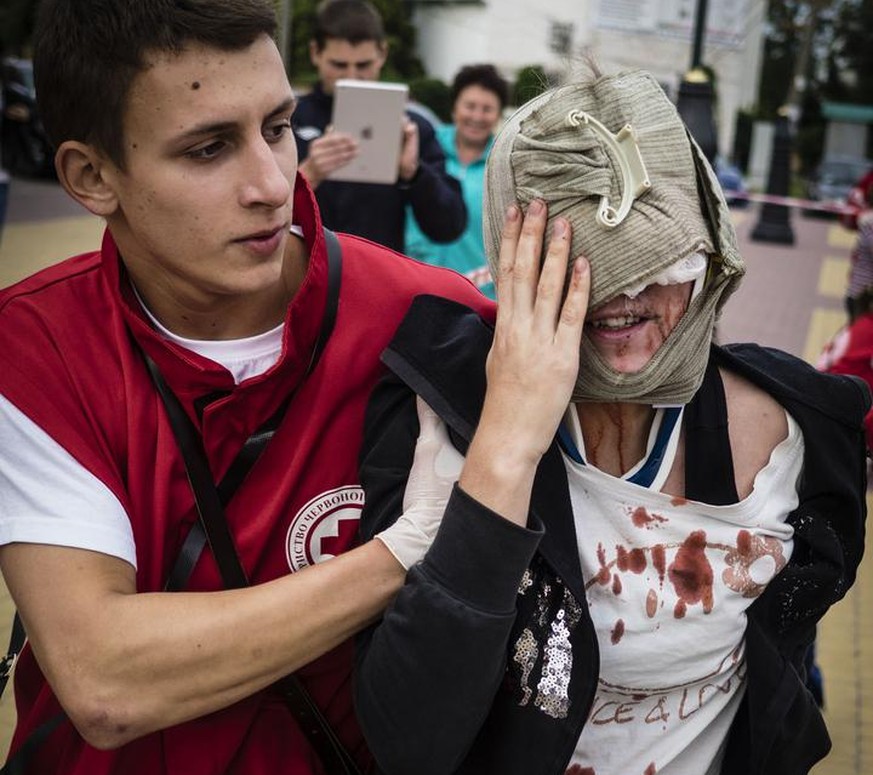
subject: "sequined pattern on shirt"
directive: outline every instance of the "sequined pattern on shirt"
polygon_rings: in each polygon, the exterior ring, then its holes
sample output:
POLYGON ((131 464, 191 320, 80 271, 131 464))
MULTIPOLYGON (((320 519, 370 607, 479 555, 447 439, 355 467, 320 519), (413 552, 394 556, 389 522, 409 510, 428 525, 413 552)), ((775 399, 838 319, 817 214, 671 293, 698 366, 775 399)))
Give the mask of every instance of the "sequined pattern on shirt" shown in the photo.
POLYGON ((519 587, 519 596, 527 596, 532 589, 535 597, 529 619, 514 643, 509 670, 516 688, 517 701, 520 706, 527 706, 533 697, 533 705, 551 718, 566 718, 570 707, 569 688, 573 665, 571 634, 582 617, 582 610, 573 596, 559 579, 547 580, 542 562, 536 562, 525 574, 519 587))

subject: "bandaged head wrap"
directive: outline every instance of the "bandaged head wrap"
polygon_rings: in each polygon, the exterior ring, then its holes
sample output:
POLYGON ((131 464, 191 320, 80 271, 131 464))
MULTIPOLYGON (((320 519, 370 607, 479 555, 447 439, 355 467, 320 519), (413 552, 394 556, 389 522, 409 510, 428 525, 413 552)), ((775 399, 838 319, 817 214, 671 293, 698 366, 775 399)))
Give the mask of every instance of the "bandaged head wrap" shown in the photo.
POLYGON ((656 404, 684 404, 694 395, 704 377, 715 320, 729 294, 735 289, 744 270, 729 212, 714 173, 696 143, 690 137, 675 108, 650 73, 633 71, 552 89, 523 106, 504 124, 491 149, 486 168, 484 239, 490 267, 495 278, 505 212, 513 201, 525 206, 538 197, 549 205, 549 223, 561 215, 572 223, 571 256, 585 255, 591 264, 590 310, 619 295, 638 293, 643 286, 661 280, 699 252, 708 256, 708 272, 702 288, 665 342, 640 372, 625 374, 613 370, 583 336, 579 375, 573 397, 575 401, 617 401, 656 404))

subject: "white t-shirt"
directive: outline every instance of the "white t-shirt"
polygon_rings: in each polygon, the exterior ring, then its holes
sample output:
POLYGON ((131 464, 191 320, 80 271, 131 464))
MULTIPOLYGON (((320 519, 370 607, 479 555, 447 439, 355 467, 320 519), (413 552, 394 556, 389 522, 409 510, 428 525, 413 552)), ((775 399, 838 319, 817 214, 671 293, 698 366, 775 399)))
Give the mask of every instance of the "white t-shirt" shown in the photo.
MULTIPOLYGON (((16 542, 56 545, 90 550, 117 557, 136 567, 136 549, 128 516, 121 504, 108 487, 81 464, 41 428, 0 394, 0 545, 16 542)), ((190 340, 175 335, 159 323, 143 305, 145 310, 162 336, 227 368, 234 375, 235 384, 263 373, 279 360, 281 353, 284 324, 262 334, 237 340, 190 340)))
MULTIPOLYGON (((803 438, 795 421, 788 416, 789 435, 774 450, 767 465, 757 475, 752 493, 736 505, 714 506, 678 498, 609 475, 565 457, 588 604, 599 642, 600 670, 597 694, 570 764, 604 775, 655 773, 659 775, 717 774, 729 728, 745 690, 745 643, 746 609, 790 558, 793 547, 793 530, 784 519, 798 504, 797 485, 803 462, 803 438)), ((584 456, 583 444, 575 410, 567 413, 573 439, 584 456)), ((672 444, 661 465, 669 472, 676 451, 672 444)))

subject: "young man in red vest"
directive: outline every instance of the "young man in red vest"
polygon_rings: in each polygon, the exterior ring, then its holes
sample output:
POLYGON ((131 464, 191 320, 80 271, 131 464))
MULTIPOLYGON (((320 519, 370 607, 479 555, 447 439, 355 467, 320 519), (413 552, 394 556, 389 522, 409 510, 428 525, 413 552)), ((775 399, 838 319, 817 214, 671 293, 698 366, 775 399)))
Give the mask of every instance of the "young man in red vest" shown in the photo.
POLYGON ((297 153, 290 127, 295 101, 277 48, 271 0, 114 0, 45 0, 38 29, 35 63, 41 113, 55 144, 58 179, 71 196, 108 223, 101 250, 66 260, 0 293, 0 566, 30 638, 15 671, 18 724, 11 748, 13 759, 35 732, 58 720, 49 737, 27 756, 26 771, 72 775, 184 773, 307 774, 325 771, 275 683, 294 671, 361 768, 370 762, 351 708, 349 636, 376 618, 403 580, 403 568, 379 540, 353 549, 362 499, 356 461, 366 399, 383 370, 378 357, 414 296, 424 291, 445 295, 488 312, 487 303, 470 284, 452 273, 417 264, 357 238, 342 236, 338 299, 319 214, 310 189, 297 172, 297 153), (196 555, 177 593, 165 588, 198 515, 184 460, 156 384, 162 379, 201 441, 211 477, 222 483, 245 442, 286 406, 274 436, 223 507, 248 588, 227 590, 212 551, 196 555))

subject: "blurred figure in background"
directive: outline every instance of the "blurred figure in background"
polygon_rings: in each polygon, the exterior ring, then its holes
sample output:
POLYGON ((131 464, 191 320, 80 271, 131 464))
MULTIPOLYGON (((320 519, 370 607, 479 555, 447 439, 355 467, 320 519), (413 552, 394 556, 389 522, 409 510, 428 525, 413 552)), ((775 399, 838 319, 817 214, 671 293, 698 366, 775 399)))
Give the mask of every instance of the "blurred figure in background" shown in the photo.
POLYGON ((866 310, 866 300, 862 299, 873 284, 873 183, 866 188, 864 196, 863 207, 856 216, 857 239, 851 255, 851 263, 846 300, 846 306, 850 325, 866 310))
POLYGON ((871 191, 873 191, 873 167, 854 185, 847 198, 847 204, 854 209, 841 215, 840 221, 844 227, 854 230, 858 228, 858 213, 866 207, 865 203, 871 191))
MULTIPOLYGON (((852 300, 855 311, 854 319, 840 330, 825 346, 816 365, 818 369, 829 373, 854 375, 861 378, 873 389, 873 284, 864 289, 852 300)), ((868 450, 873 449, 873 409, 865 417, 865 427, 868 450)))
MULTIPOLYGON (((821 371, 832 374, 851 375, 862 378, 873 391, 873 284, 860 291, 854 298, 846 297, 851 310, 850 322, 838 331, 827 343, 823 349, 816 366, 821 371)), ((806 661, 806 686, 812 693, 820 707, 824 707, 824 680, 821 669, 816 660, 816 650, 814 642, 808 651, 806 661)), ((869 452, 873 447, 873 408, 866 413, 864 420, 865 435, 868 452, 868 480, 869 476, 869 452)), ((869 216, 872 210, 868 209, 864 218, 855 227, 864 228, 862 224, 866 220, 868 236, 873 220, 869 216)), ((868 241, 868 263, 870 245, 868 241)), ((873 191, 873 186, 867 192, 873 191)))
POLYGON ((446 173, 444 155, 427 120, 408 111, 403 130, 398 181, 392 185, 326 180, 329 175, 353 159, 359 150, 355 139, 348 134, 331 130, 335 83, 340 79, 378 80, 387 57, 388 47, 382 19, 375 7, 366 0, 326 0, 318 6, 313 38, 310 42, 310 58, 320 78, 311 93, 302 97, 292 118, 300 162, 300 170, 315 192, 325 226, 331 229, 360 236, 402 252, 407 205, 411 209, 426 235, 435 241, 450 242, 462 234, 466 219, 459 183, 446 173))
POLYGON ((466 65, 456 75, 452 85, 452 124, 436 128, 436 136, 446 156, 448 173, 460 181, 467 213, 467 225, 462 235, 453 242, 439 245, 425 235, 414 217, 407 218, 406 235, 406 251, 408 255, 430 264, 448 267, 465 274, 487 296, 495 298, 494 283, 487 265, 482 234, 482 198, 486 160, 492 144, 495 130, 508 100, 508 84, 491 64, 466 65))

